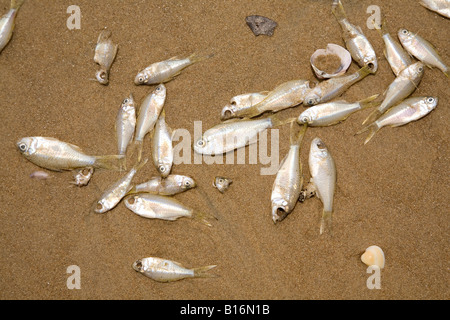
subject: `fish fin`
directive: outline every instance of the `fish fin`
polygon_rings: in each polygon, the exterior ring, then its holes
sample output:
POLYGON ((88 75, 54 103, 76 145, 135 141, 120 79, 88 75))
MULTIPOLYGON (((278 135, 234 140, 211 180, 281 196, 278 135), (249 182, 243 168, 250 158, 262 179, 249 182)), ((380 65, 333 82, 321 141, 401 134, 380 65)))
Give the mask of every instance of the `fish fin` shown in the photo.
POLYGON ((329 233, 331 236, 332 234, 332 211, 326 211, 324 210, 322 215, 320 227, 320 234, 327 233, 329 233))
POLYGON ((270 118, 272 122, 272 127, 275 127, 290 123, 295 122, 296 122, 297 118, 291 118, 285 119, 283 120, 278 117, 278 115, 272 115, 267 118, 270 118))
POLYGON ((382 113, 379 109, 375 109, 363 122, 362 124, 365 125, 369 123, 372 123, 378 119, 382 114, 382 113))
POLYGON ((291 145, 296 145, 300 146, 308 126, 307 124, 304 124, 301 129, 298 133, 295 133, 294 126, 299 124, 296 123, 298 122, 291 122, 290 131, 290 141, 291 145))
MULTIPOLYGON (((383 36, 390 33, 387 27, 386 26, 386 18, 383 14, 382 21, 378 26, 376 23, 375 18, 373 21, 373 25, 378 32, 379 32, 381 36, 383 36)), ((385 50, 384 48, 384 53, 386 56, 385 50)))
POLYGON ((347 19, 347 17, 343 6, 341 1, 339 0, 333 0, 332 7, 332 12, 338 21, 340 21, 346 19, 347 19))
POLYGON ((203 55, 201 56, 195 53, 191 55, 188 58, 192 64, 208 59, 214 56, 214 54, 203 55))
POLYGON ((23 4, 26 1, 24 0, 11 0, 11 2, 10 9, 14 9, 16 10, 20 9, 20 8, 23 4))
POLYGON ((259 93, 259 94, 266 95, 267 95, 271 92, 269 91, 262 91, 260 92, 259 93))
POLYGON ((380 96, 378 95, 380 94, 375 94, 377 95, 373 95, 365 99, 358 101, 359 104, 362 110, 363 109, 368 108, 376 105, 377 104, 379 103, 373 101, 380 96))
POLYGON ((120 163, 122 158, 123 160, 124 156, 125 155, 108 155, 104 156, 96 156, 95 158, 94 167, 99 168, 111 170, 119 170, 120 168, 120 163))
POLYGON ((210 270, 216 267, 216 265, 208 265, 210 266, 206 266, 192 269, 194 272, 194 277, 207 278, 217 277, 218 276, 207 272, 210 270))
POLYGON ((106 29, 103 29, 99 35, 97 43, 103 43, 105 42, 111 37, 112 33, 110 30, 106 29))
POLYGON ((167 60, 169 61, 180 60, 181 58, 181 57, 177 55, 177 56, 172 57, 167 60))
POLYGON ((371 124, 363 128, 363 129, 356 133, 357 135, 367 131, 371 131, 370 132, 365 141, 364 144, 367 144, 379 130, 380 128, 376 122, 375 122, 371 124))
POLYGON ((208 218, 213 218, 217 220, 218 219, 211 214, 198 211, 195 211, 194 216, 193 214, 193 219, 209 227, 212 227, 212 225, 208 220, 208 218))
POLYGON ((161 82, 165 83, 169 82, 171 81, 181 74, 181 71, 179 71, 177 72, 168 78, 167 78, 161 82))

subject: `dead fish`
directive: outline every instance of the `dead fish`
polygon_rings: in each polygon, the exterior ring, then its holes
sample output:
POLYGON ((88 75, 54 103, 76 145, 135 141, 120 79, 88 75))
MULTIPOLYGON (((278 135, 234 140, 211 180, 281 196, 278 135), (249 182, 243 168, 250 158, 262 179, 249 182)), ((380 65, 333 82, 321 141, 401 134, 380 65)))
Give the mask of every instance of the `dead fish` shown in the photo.
POLYGON ((376 54, 372 46, 362 31, 360 27, 352 24, 348 21, 347 17, 342 4, 340 0, 334 0, 333 2, 332 11, 341 27, 343 32, 343 38, 347 48, 353 58, 358 64, 361 67, 368 66, 371 73, 376 73, 378 66, 376 54))
POLYGON ((128 193, 139 193, 143 192, 160 195, 171 196, 191 189, 196 187, 196 183, 193 178, 187 176, 181 175, 170 175, 165 178, 163 178, 160 176, 152 178, 144 183, 138 184, 128 193))
POLYGON ((234 114, 235 117, 244 118, 252 118, 269 111, 276 112, 293 107, 302 103, 305 95, 310 91, 310 82, 305 80, 293 80, 284 83, 278 86, 267 94, 267 96, 260 102, 248 108, 236 110, 234 114))
POLYGON ((272 116, 267 118, 255 120, 229 120, 218 125, 204 132, 202 137, 194 143, 194 151, 199 154, 212 155, 223 154, 256 142, 257 137, 259 133, 267 129, 271 128, 290 122, 295 121, 295 119, 281 120, 274 116, 272 116))
POLYGON ((330 101, 332 99, 341 95, 351 86, 357 82, 363 79, 370 74, 370 70, 367 66, 362 68, 353 74, 349 75, 332 78, 321 82, 313 88, 309 90, 304 98, 303 103, 307 107, 330 101))
POLYGON ((436 50, 433 45, 419 35, 405 29, 399 29, 398 36, 403 46, 408 52, 426 65, 431 68, 435 67, 439 69, 448 77, 448 68, 441 58, 436 50))
POLYGON ((309 165, 311 177, 310 183, 314 184, 316 196, 323 202, 323 212, 320 227, 320 234, 326 231, 332 232, 332 223, 333 201, 336 182, 336 170, 334 161, 327 147, 320 138, 312 139, 309 156, 309 165))
POLYGON ((293 126, 291 123, 291 145, 288 153, 282 161, 274 182, 272 189, 271 199, 272 209, 272 219, 274 223, 281 221, 293 210, 299 198, 303 185, 302 166, 300 160, 300 146, 307 128, 306 124, 295 138, 293 134, 293 126))
POLYGON ((209 226, 211 226, 205 218, 205 214, 198 212, 194 212, 194 209, 190 208, 173 198, 165 196, 146 193, 141 193, 127 196, 124 201, 126 207, 133 212, 142 217, 152 219, 159 219, 169 221, 174 221, 182 217, 196 219, 209 226))
POLYGON ((173 153, 172 136, 172 130, 168 126, 165 120, 165 114, 164 109, 160 114, 155 126, 153 133, 152 146, 152 156, 154 164, 159 172, 163 178, 167 177, 170 173, 172 168, 174 155, 173 153))
POLYGON ((12 36, 14 30, 15 24, 15 20, 18 12, 25 0, 11 0, 10 10, 0 18, 0 53, 9 42, 12 36))
POLYGON ((71 183, 79 187, 85 186, 89 183, 94 171, 94 168, 90 167, 88 167, 75 171, 74 172, 74 181, 72 182, 71 183))
POLYGON ((146 163, 148 159, 145 159, 143 162, 139 163, 132 168, 126 175, 116 182, 111 186, 102 194, 100 198, 96 203, 94 210, 97 213, 104 213, 114 208, 125 196, 132 188, 131 184, 132 180, 136 174, 146 163))
POLYGON ((357 133, 357 135, 367 131, 371 131, 363 144, 367 144, 380 129, 385 126, 398 127, 420 119, 428 114, 435 109, 438 103, 438 97, 412 97, 395 106, 390 109, 377 120, 367 126, 357 133))
POLYGON ((377 94, 362 100, 352 103, 344 101, 337 101, 320 104, 307 109, 300 114, 296 122, 301 125, 306 124, 313 127, 322 126, 328 126, 337 124, 347 119, 352 114, 357 111, 373 106, 373 102, 379 95, 377 94))
POLYGON ((124 99, 119 109, 118 114, 116 120, 116 128, 118 143, 118 150, 119 154, 125 156, 128 146, 133 138, 136 125, 136 118, 135 103, 132 93, 130 96, 124 99))
POLYGON ((419 1, 419 3, 426 8, 435 12, 447 18, 450 18, 450 0, 423 0, 419 1))
POLYGON ((407 97, 413 93, 419 84, 423 76, 424 72, 424 66, 422 62, 416 62, 404 69, 389 86, 387 90, 383 93, 383 100, 380 106, 373 111, 363 123, 363 124, 370 123, 374 121, 380 117, 384 112, 393 106, 397 104, 407 97))
POLYGON ((221 112, 221 120, 223 121, 238 117, 236 116, 236 113, 250 108, 265 99, 269 91, 264 91, 266 92, 244 94, 236 96, 231 99, 229 104, 224 107, 221 112))
POLYGON ((199 56, 195 53, 186 58, 180 58, 176 56, 164 61, 154 63, 138 73, 136 76, 134 81, 136 85, 147 85, 163 83, 170 81, 180 74, 183 69, 191 65, 209 58, 210 58, 214 55, 212 54, 205 56, 199 56))
POLYGON ((230 179, 222 177, 215 177, 214 181, 213 182, 213 187, 217 188, 221 193, 223 193, 229 188, 233 181, 230 179))
POLYGON ((46 180, 50 178, 50 175, 47 173, 43 171, 36 171, 30 174, 30 178, 38 180, 46 180))
POLYGON ((141 104, 137 120, 135 137, 134 140, 134 146, 138 148, 138 161, 140 161, 142 155, 143 143, 144 138, 146 134, 153 130, 159 116, 164 106, 165 101, 166 97, 166 88, 164 84, 160 84, 147 96, 141 104))
POLYGON ((274 31, 278 24, 274 21, 266 17, 258 15, 252 15, 246 17, 246 22, 252 31, 256 36, 261 35, 265 35, 272 36, 274 32, 274 31))
POLYGON ((110 30, 103 30, 100 34, 98 38, 97 44, 95 50, 94 61, 101 67, 96 73, 96 78, 98 82, 104 85, 108 84, 109 80, 109 72, 112 64, 116 56, 118 49, 118 45, 114 45, 111 39, 110 39, 112 34, 110 30))
POLYGON ((187 278, 208 277, 215 277, 212 275, 206 272, 216 267, 216 265, 211 265, 203 267, 190 269, 185 267, 181 264, 177 262, 160 258, 152 257, 140 259, 133 263, 133 269, 154 280, 160 282, 168 282, 175 281, 187 278))
POLYGON ((72 144, 60 141, 54 138, 46 137, 27 137, 19 140, 16 144, 19 150, 26 159, 43 168, 56 171, 71 170, 79 168, 89 167, 118 170, 119 166, 119 162, 124 157, 120 155, 94 156, 86 155, 79 147, 72 144))
POLYGON ((376 26, 380 33, 385 44, 384 54, 393 72, 397 76, 406 68, 413 63, 413 62, 410 56, 404 49, 399 42, 394 39, 389 33, 386 26, 385 20, 380 26, 376 26))

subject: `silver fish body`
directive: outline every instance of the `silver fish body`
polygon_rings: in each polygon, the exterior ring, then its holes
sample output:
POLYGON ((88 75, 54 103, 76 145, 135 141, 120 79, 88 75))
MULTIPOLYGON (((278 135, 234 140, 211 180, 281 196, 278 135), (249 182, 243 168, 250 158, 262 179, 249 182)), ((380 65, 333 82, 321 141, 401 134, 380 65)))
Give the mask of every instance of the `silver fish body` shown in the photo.
POLYGON ((346 75, 329 79, 321 82, 316 86, 309 90, 304 98, 303 104, 308 107, 327 102, 334 98, 339 96, 343 94, 348 88, 357 82, 361 80, 371 73, 368 67, 364 67, 354 73, 350 75, 346 75))
POLYGON ((444 74, 448 76, 448 68, 434 47, 426 40, 419 35, 405 29, 400 29, 398 33, 399 39, 403 46, 408 52, 426 65, 430 67, 435 67, 441 70, 444 74))
POLYGON ((358 64, 361 68, 365 66, 369 67, 371 73, 376 73, 378 66, 376 54, 371 44, 360 28, 351 24, 348 20, 341 2, 340 0, 338 1, 333 1, 332 11, 341 27, 343 33, 342 35, 345 42, 346 46, 352 57, 358 64))
POLYGON ((172 198, 164 196, 146 193, 142 193, 129 196, 124 200, 126 207, 138 215, 147 218, 154 219, 158 219, 170 221, 174 221, 182 217, 193 218, 194 210, 184 205, 178 201, 172 198))
POLYGON ((237 110, 234 115, 237 117, 253 118, 267 111, 276 112, 302 104, 305 95, 310 89, 310 82, 305 80, 293 80, 284 83, 278 86, 267 94, 267 96, 260 102, 248 108, 237 110))
POLYGON ((10 10, 0 18, 0 53, 9 42, 12 36, 14 29, 15 25, 15 21, 18 11, 25 0, 11 0, 10 10))
POLYGON ((309 165, 311 177, 311 183, 313 183, 316 191, 316 196, 323 202, 323 212, 320 229, 320 235, 327 229, 331 231, 331 224, 333 208, 333 204, 336 181, 336 169, 334 161, 327 147, 320 138, 312 139, 309 156, 309 165))
POLYGON ((160 195, 164 195, 169 196, 177 194, 188 190, 196 187, 196 182, 191 177, 180 175, 170 175, 165 178, 163 178, 160 176, 152 178, 144 183, 138 184, 133 188, 132 192, 138 193, 143 192, 160 195))
POLYGON ((156 123, 154 130, 152 142, 152 156, 154 164, 160 174, 164 178, 168 176, 172 168, 174 155, 173 154, 172 134, 172 130, 168 126, 165 120, 165 115, 164 111, 162 111, 156 123))
POLYGON ((72 182, 71 183, 79 187, 85 186, 88 185, 91 179, 94 172, 94 168, 90 167, 86 167, 86 168, 81 169, 74 172, 74 181, 72 182))
POLYGON ((124 99, 120 107, 116 120, 116 127, 118 142, 118 151, 120 155, 125 155, 128 147, 133 138, 136 125, 136 117, 135 102, 133 97, 130 93, 130 96, 124 99))
POLYGON ((97 43, 95 50, 94 61, 98 64, 100 68, 96 73, 96 78, 99 83, 106 85, 109 81, 109 74, 111 66, 116 56, 118 49, 118 45, 113 44, 112 40, 110 39, 112 34, 110 30, 103 30, 100 34, 98 38, 97 43))
POLYGON ((135 271, 139 272, 148 277, 156 281, 161 282, 168 282, 175 281, 187 278, 204 277, 212 277, 205 272, 217 266, 213 265, 198 268, 194 268, 190 269, 185 267, 181 264, 177 262, 165 259, 154 257, 149 257, 135 261, 132 266, 135 271))
POLYGON ((450 0, 421 0, 419 3, 423 6, 430 10, 431 10, 447 18, 450 18, 450 0))
POLYGON ((370 132, 369 136, 365 140, 364 144, 368 143, 381 128, 387 126, 396 127, 401 126, 420 119, 428 114, 435 109, 438 103, 438 97, 413 97, 405 100, 399 104, 391 108, 378 119, 361 130, 358 134, 362 133, 369 130, 370 132))
POLYGON ((171 80, 175 77, 180 74, 183 69, 195 63, 211 57, 213 55, 205 56, 199 56, 193 53, 190 57, 184 58, 173 57, 167 60, 154 63, 138 73, 136 76, 134 81, 136 85, 144 85, 158 84, 167 82, 171 80))
POLYGON ((80 168, 89 167, 111 169, 117 169, 119 160, 123 158, 121 155, 101 156, 91 156, 84 153, 79 147, 69 143, 63 142, 57 139, 49 137, 27 137, 19 140, 16 145, 24 157, 33 163, 43 168, 56 171, 69 170, 80 168))
POLYGON ((263 92, 259 93, 252 93, 244 94, 236 96, 231 99, 229 104, 224 107, 221 112, 221 120, 223 121, 238 117, 237 116, 236 113, 241 112, 250 108, 263 100, 267 97, 268 92, 263 92))

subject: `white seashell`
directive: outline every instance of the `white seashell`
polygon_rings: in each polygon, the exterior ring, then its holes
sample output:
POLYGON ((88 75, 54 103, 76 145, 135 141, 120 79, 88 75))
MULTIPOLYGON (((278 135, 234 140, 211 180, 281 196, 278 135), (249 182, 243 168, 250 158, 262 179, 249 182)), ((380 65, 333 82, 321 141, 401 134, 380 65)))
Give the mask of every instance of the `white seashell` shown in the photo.
POLYGON ((338 45, 334 44, 328 44, 326 49, 319 49, 314 52, 310 59, 311 65, 316 75, 319 79, 323 79, 335 77, 343 75, 346 72, 350 65, 352 60, 351 54, 344 48, 338 45), (341 63, 337 70, 329 74, 321 70, 316 67, 316 63, 319 56, 334 55, 340 58, 341 63))
POLYGON ((368 266, 375 265, 381 268, 384 268, 385 262, 385 258, 383 250, 380 247, 376 246, 371 246, 366 249, 366 250, 362 255, 360 260, 368 266))

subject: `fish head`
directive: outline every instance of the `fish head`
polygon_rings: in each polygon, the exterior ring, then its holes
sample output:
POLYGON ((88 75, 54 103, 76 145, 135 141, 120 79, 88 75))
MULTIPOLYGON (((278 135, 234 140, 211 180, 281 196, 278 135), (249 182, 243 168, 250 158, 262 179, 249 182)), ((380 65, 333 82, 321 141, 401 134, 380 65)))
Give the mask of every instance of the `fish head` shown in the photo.
POLYGON ((417 79, 422 77, 424 73, 425 69, 425 66, 421 61, 417 62, 408 67, 410 72, 411 80, 417 79))
POLYGON ((196 152, 199 154, 212 154, 214 148, 210 142, 204 137, 202 137, 195 142, 193 147, 195 152, 196 152))
POLYGON ((319 104, 321 100, 321 98, 317 93, 312 90, 307 94, 306 95, 303 101, 303 104, 308 107, 311 106, 313 106, 319 104))
POLYGON ((431 111, 436 108, 436 107, 438 103, 438 97, 434 97, 428 96, 430 97, 426 97, 423 101, 423 105, 422 103, 425 113, 427 113, 431 111))
POLYGON ((94 171, 95 170, 91 167, 86 167, 74 173, 74 180, 76 180, 72 183, 74 184, 81 187, 82 186, 84 186, 88 184, 91 178, 94 171))
POLYGON ((400 41, 403 45, 408 44, 410 44, 413 39, 415 38, 415 34, 404 28, 400 28, 398 32, 398 37, 400 41))
POLYGON ((161 83, 154 89, 153 94, 157 96, 157 97, 161 99, 165 99, 166 95, 166 89, 165 85, 161 83))
POLYGON ((146 73, 142 72, 139 72, 136 76, 134 82, 136 85, 140 85, 147 84, 149 79, 149 77, 146 73))
POLYGON ((278 222, 282 221, 290 212, 291 211, 286 200, 282 199, 273 199, 272 202, 272 219, 275 225, 278 222))
POLYGON ((369 68, 371 73, 375 73, 378 69, 378 65, 376 55, 372 56, 369 56, 365 57, 363 61, 364 65, 368 67, 369 68))
POLYGON ((233 181, 230 179, 222 177, 216 177, 213 182, 213 186, 215 187, 222 193, 226 191, 232 183, 233 181))
POLYGON ((169 174, 171 170, 172 165, 171 163, 167 163, 160 161, 157 164, 157 169, 160 174, 163 178, 166 178, 169 174))
POLYGON ((96 77, 97 81, 104 85, 108 84, 109 80, 108 78, 108 74, 106 70, 101 69, 96 72, 96 77))
POLYGON ((134 108, 135 103, 134 98, 132 94, 130 94, 130 96, 126 98, 122 101, 122 109, 127 110, 132 107, 134 108))
POLYGON ((35 153, 36 151, 36 139, 32 137, 26 137, 17 141, 16 145, 19 151, 25 156, 29 156, 35 153))
POLYGON ((231 100, 233 101, 232 102, 224 107, 221 112, 221 120, 223 121, 231 119, 235 117, 236 111, 236 101, 231 100))
POLYGON ((184 176, 181 181, 181 187, 184 191, 185 190, 191 189, 196 187, 196 182, 192 178, 185 176, 184 176))
POLYGON ((124 199, 125 206, 129 209, 133 211, 138 211, 142 203, 142 200, 139 195, 130 195, 124 199))
POLYGON ((141 259, 134 261, 132 267, 135 271, 140 272, 144 272, 144 270, 143 263, 141 259))
POLYGON ((313 120, 311 115, 310 115, 308 111, 311 109, 309 109, 300 114, 298 118, 297 117, 297 122, 299 125, 303 125, 312 123, 313 120))
POLYGON ((319 159, 324 159, 328 157, 329 155, 328 149, 327 148, 325 144, 320 138, 317 137, 313 139, 311 143, 310 152, 311 156, 316 158, 319 159))
POLYGON ((94 210, 95 213, 104 213, 110 210, 111 209, 106 199, 100 199, 95 203, 94 210))

